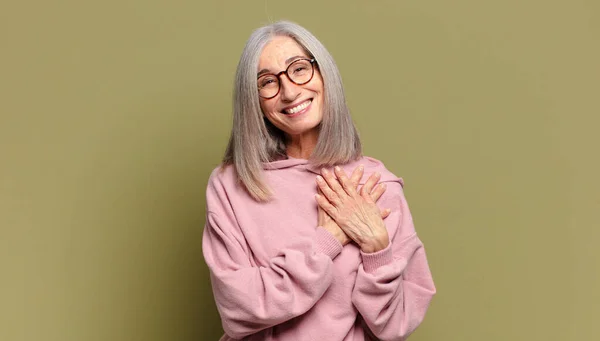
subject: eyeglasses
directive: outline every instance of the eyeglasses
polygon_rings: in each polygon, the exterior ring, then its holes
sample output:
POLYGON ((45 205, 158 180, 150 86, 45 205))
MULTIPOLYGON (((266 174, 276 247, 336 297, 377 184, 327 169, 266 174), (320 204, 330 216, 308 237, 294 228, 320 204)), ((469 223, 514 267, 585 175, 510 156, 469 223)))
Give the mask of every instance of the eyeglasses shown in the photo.
POLYGON ((267 74, 259 76, 257 81, 259 96, 265 99, 269 99, 275 97, 279 93, 281 85, 280 76, 285 73, 291 82, 297 85, 302 85, 308 83, 312 78, 314 74, 314 69, 313 65, 316 61, 313 57, 313 59, 304 58, 293 61, 285 70, 275 74, 267 74))

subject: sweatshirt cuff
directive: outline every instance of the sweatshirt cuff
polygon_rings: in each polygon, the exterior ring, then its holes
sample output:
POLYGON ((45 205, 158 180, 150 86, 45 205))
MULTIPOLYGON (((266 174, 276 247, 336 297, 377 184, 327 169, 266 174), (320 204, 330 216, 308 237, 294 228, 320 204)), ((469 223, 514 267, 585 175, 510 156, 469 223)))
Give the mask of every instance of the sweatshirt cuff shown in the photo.
POLYGON ((391 246, 391 240, 387 247, 379 251, 372 253, 368 253, 360 252, 362 257, 364 271, 367 273, 373 273, 380 267, 392 263, 393 259, 392 247, 391 246))
POLYGON ((323 228, 319 226, 316 230, 316 252, 324 253, 333 259, 341 252, 343 247, 339 241, 330 233, 323 228))

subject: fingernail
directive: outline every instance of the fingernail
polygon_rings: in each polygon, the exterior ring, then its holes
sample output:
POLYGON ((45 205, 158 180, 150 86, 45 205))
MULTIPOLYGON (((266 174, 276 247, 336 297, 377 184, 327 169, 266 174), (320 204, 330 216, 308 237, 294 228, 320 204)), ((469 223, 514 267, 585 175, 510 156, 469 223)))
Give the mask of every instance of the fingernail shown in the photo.
POLYGON ((317 181, 320 182, 324 181, 324 180, 319 174, 317 177, 317 181))
POLYGON ((386 184, 381 184, 380 186, 384 189, 386 189, 386 184))
POLYGON ((362 165, 359 165, 359 170, 362 170, 360 171, 364 170, 364 165, 360 164, 362 165))
POLYGON ((321 171, 322 174, 327 175, 328 173, 328 172, 324 167, 321 171))
POLYGON ((336 166, 335 169, 336 171, 340 171, 342 169, 338 166, 336 166))

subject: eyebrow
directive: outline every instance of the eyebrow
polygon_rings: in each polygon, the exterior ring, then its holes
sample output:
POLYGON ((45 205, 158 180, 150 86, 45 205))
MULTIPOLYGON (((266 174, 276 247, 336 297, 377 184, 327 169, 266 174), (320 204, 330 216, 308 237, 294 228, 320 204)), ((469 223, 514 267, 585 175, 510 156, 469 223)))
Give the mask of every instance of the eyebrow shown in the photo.
MULTIPOLYGON (((285 64, 289 66, 289 64, 293 61, 297 59, 305 58, 309 58, 308 57, 300 55, 295 55, 297 56, 293 56, 285 60, 285 64)), ((269 73, 270 73, 270 70, 266 69, 263 69, 258 72, 257 77, 259 77, 264 74, 269 73)))

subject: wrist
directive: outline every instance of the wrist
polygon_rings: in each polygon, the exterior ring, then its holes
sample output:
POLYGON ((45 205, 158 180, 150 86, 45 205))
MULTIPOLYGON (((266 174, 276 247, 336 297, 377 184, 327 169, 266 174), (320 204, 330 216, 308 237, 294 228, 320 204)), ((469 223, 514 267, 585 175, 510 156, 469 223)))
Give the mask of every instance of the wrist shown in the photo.
POLYGON ((332 225, 323 225, 325 226, 320 226, 332 235, 340 244, 344 245, 348 242, 346 241, 347 237, 346 234, 339 228, 331 226, 332 225))
POLYGON ((379 238, 375 238, 368 241, 360 245, 360 248, 363 253, 374 253, 382 250, 386 248, 389 244, 389 239, 386 234, 386 236, 379 238))
POLYGON ((361 250, 361 255, 363 267, 366 273, 373 273, 379 268, 386 265, 392 263, 394 259, 392 251, 392 242, 384 249, 376 252, 370 253, 366 253, 361 250))

